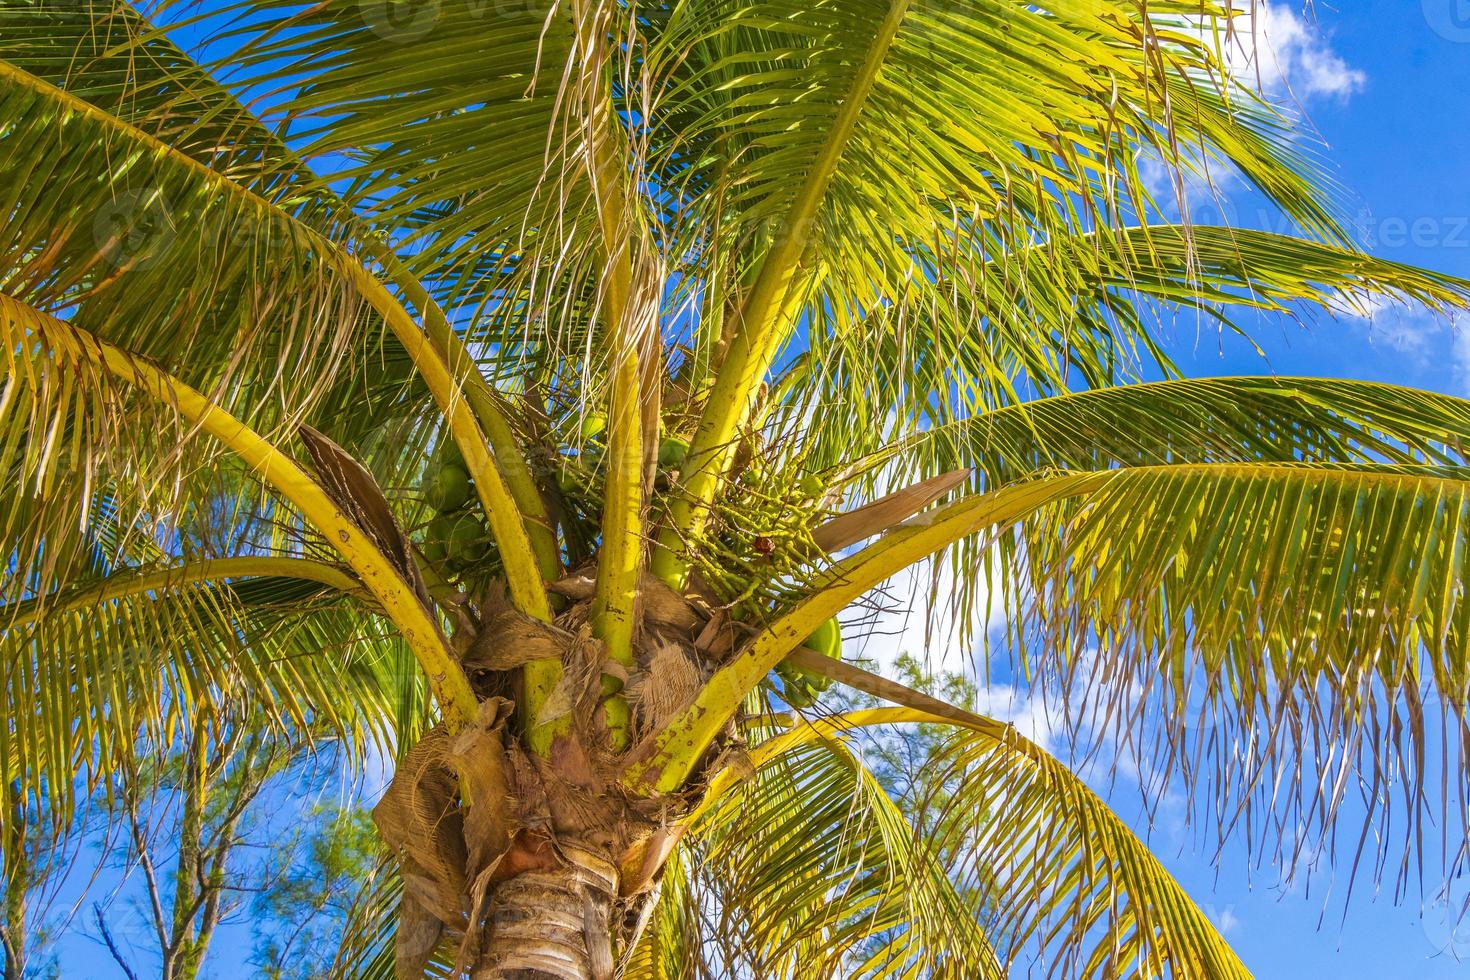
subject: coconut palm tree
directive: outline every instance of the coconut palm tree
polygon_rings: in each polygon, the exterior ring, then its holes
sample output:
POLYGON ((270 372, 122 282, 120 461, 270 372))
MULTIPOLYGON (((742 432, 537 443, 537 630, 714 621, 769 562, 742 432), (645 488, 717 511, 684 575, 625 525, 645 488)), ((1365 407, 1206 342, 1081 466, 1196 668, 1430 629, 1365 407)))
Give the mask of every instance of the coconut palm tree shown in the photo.
POLYGON ((400 759, 374 818, 400 873, 354 926, 340 971, 494 977, 998 976, 1027 964, 1056 976, 1244 977, 1248 971, 1168 872, 1082 779, 1013 727, 918 693, 844 660, 838 616, 920 561, 930 560, 929 609, 1004 612, 1008 637, 983 647, 1067 707, 1078 734, 1196 794, 1223 835, 1239 829, 1292 859, 1326 837, 1354 780, 1370 794, 1366 830, 1385 825, 1378 874, 1429 824, 1463 839, 1466 664, 1467 402, 1401 387, 1340 380, 1180 377, 1160 341, 1163 310, 1242 332, 1251 314, 1404 299, 1443 313, 1470 302, 1470 283, 1363 255, 1340 224, 1309 140, 1227 69, 1220 50, 1251 25, 1248 13, 1190 0, 1058 0, 1041 8, 1008 0, 324 1, 174 6, 5 0, 0 6, 0 311, 7 369, 0 404, 6 701, 0 814, 31 798, 59 813, 139 746, 164 744, 227 697, 270 706, 276 724, 392 741, 400 759), (1167 200, 1142 175, 1160 164, 1180 187, 1229 171, 1281 215, 1293 234, 1162 222, 1167 200), (898 805, 856 751, 863 729, 916 723, 947 725, 929 800, 898 805), (885 705, 833 714, 817 699, 835 681, 885 705))

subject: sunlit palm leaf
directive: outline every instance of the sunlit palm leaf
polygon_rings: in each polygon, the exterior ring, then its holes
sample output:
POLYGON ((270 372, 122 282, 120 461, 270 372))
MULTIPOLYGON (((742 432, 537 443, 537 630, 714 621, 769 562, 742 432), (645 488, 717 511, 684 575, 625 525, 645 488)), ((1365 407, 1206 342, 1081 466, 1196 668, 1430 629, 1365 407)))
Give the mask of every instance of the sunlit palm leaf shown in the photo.
MULTIPOLYGON (((1259 805, 1280 837, 1298 810, 1309 833, 1326 831, 1356 763, 1375 780, 1407 778, 1411 828, 1438 814, 1420 787, 1427 697, 1465 733, 1467 615, 1463 599, 1465 402, 1352 382, 1219 380, 1086 392, 1140 376, 1173 375, 1153 317, 1161 304, 1239 326, 1236 309, 1294 313, 1373 294, 1447 311, 1470 301, 1467 283, 1364 257, 1348 247, 1290 120, 1229 79, 1208 36, 1229 12, 1195 2, 1058 3, 672 0, 645 7, 249 0, 214 9, 159 3, 173 42, 126 5, 0 2, 0 172, 16 175, 0 193, 0 300, 9 330, 0 411, 0 513, 10 706, 1 754, 8 786, 63 802, 59 773, 100 774, 134 736, 162 745, 186 713, 235 695, 268 705, 287 726, 413 737, 428 720, 424 676, 402 671, 410 643, 437 687, 458 674, 442 622, 471 622, 479 596, 453 595, 438 609, 375 552, 341 551, 385 611, 411 622, 401 642, 356 599, 269 577, 118 594, 100 583, 197 557, 312 556, 362 537, 287 454, 250 432, 252 452, 293 475, 295 511, 174 416, 113 380, 153 379, 219 426, 247 424, 279 442, 305 420, 360 457, 405 527, 423 515, 410 483, 451 418, 489 520, 541 529, 508 583, 549 619, 541 580, 559 575, 558 527, 575 562, 650 512, 678 582, 693 552, 755 636, 694 699, 702 720, 658 733, 658 772, 636 761, 628 784, 675 794, 792 643, 912 561, 950 545, 959 606, 1000 582, 1022 664, 1093 739, 1138 720, 1163 732, 1147 762, 1195 784, 1213 776, 1219 830, 1259 805), (810 541, 832 484, 858 503, 888 482, 964 467, 982 495, 939 508, 832 567, 810 541), (1169 169, 1237 171, 1310 238, 1162 225, 1139 160, 1157 158, 1169 169), (634 403, 604 441, 697 433, 720 461, 640 474, 635 451, 620 456, 614 500, 577 424, 593 405, 634 403), (481 403, 523 396, 524 417, 487 428, 506 466, 531 442, 537 468, 506 491, 445 364, 462 339, 474 345, 481 403), (632 327, 660 331, 690 356, 674 380, 649 344, 638 373, 607 370, 632 327), (634 258, 652 302, 635 323, 609 322, 610 297, 631 292, 634 258), (548 521, 531 512, 573 462, 589 481, 548 521), (223 67, 206 72, 175 41, 204 36, 223 67), (733 485, 722 475, 737 456, 752 463, 733 485), (47 332, 78 356, 48 357, 47 332), (16 617, 46 595, 51 614, 16 617)), ((675 866, 633 963, 640 974, 989 975, 1010 959, 1065 976, 1243 975, 1213 929, 1105 806, 1043 752, 983 727, 949 745, 944 841, 921 841, 850 752, 832 745, 797 750, 709 808, 675 866)), ((383 975, 396 896, 388 874, 353 923, 341 964, 383 975)), ((639 547, 601 549, 625 575, 621 610, 636 610, 639 547)), ((448 702, 461 721, 475 706, 466 682, 448 702)))
POLYGON ((533 2, 495 4, 456 1, 414 11, 387 3, 325 2, 303 12, 296 3, 254 0, 214 12, 205 20, 234 48, 228 64, 273 95, 266 101, 268 115, 288 123, 305 159, 327 163, 356 211, 400 244, 411 269, 452 307, 474 307, 483 317, 472 327, 507 345, 530 340, 547 325, 572 344, 583 328, 577 318, 592 282, 597 226, 580 157, 582 150, 564 87, 574 28, 568 11, 533 2), (528 335, 526 317, 543 321, 528 335))
MULTIPOLYGON (((1395 759, 1393 779, 1407 782, 1413 802, 1402 816, 1412 825, 1441 818, 1423 807, 1426 715, 1448 727, 1450 755, 1465 756, 1470 675, 1470 621, 1461 583, 1470 507, 1470 470, 1459 466, 1259 464, 1223 464, 1125 469, 1087 498, 1062 503, 1030 523, 1025 534, 1028 583, 1041 642, 1028 646, 1029 656, 1057 672, 1057 695, 1090 707, 1075 723, 1113 734, 1138 723, 1165 735, 1160 741, 1131 740, 1141 764, 1211 789, 1212 814, 1226 831, 1255 807, 1277 814, 1301 806, 1303 834, 1321 835, 1332 827, 1345 791, 1344 777, 1370 757, 1395 759)), ((1447 812, 1446 841, 1454 852, 1464 832, 1464 813, 1447 812)), ((1389 820, 1387 802, 1368 808, 1367 821, 1389 820)), ((1387 835, 1378 842, 1384 854, 1401 854, 1387 835)))
POLYGON ((287 727, 303 739, 314 731, 339 737, 358 765, 369 744, 392 745, 401 672, 407 666, 394 633, 365 612, 359 603, 316 584, 293 579, 248 579, 229 584, 200 583, 46 611, 37 621, 11 626, 11 612, 0 606, 0 654, 7 663, 4 718, 0 726, 0 756, 6 768, 2 796, 46 797, 60 831, 69 822, 73 792, 95 790, 97 781, 137 754, 164 750, 198 712, 232 712, 253 704, 268 724, 287 727))
MULTIPOLYGON (((1470 437, 1470 404, 1460 398, 1384 384, 1328 379, 1219 378, 1169 381, 1081 392, 1028 402, 922 432, 873 456, 871 477, 883 484, 904 484, 960 466, 973 467, 972 489, 982 491, 1049 474, 1101 471, 1119 468, 1199 463, 1361 462, 1463 464, 1470 437)), ((959 543, 947 559, 955 573, 959 599, 947 606, 985 615, 986 595, 999 585, 986 561, 993 541, 977 539, 959 543)), ((1021 559, 1004 540, 1000 544, 1003 563, 1020 567, 1021 559)))
MULTIPOLYGON (((692 830, 691 855, 683 858, 635 960, 647 977, 725 976, 744 968, 763 976, 827 975, 820 957, 834 955, 829 947, 812 950, 816 960, 763 961, 754 955, 794 918, 787 910, 811 904, 839 922, 845 908, 864 924, 826 969, 838 976, 988 976, 971 957, 955 956, 961 936, 982 931, 986 959, 994 948, 1009 968, 1056 976, 1248 977, 1215 929, 1143 845, 1082 782, 1045 752, 998 723, 952 735, 931 761, 932 785, 944 787, 945 800, 914 799, 911 805, 943 811, 924 814, 937 833, 920 839, 882 787, 836 739, 849 731, 839 717, 818 737, 798 730, 773 742, 791 741, 744 788, 726 795, 692 830), (869 841, 882 874, 870 880, 857 865, 828 856, 815 866, 804 863, 813 851, 824 852, 831 824, 842 854, 869 841), (845 882, 879 881, 906 894, 897 905, 839 889, 826 879, 832 873, 845 882)), ((894 711, 853 715, 856 724, 879 723, 894 711)))
POLYGON ((918 975, 959 978, 1001 975, 982 926, 991 913, 974 894, 962 897, 923 841, 919 840, 884 790, 843 746, 816 745, 785 754, 762 768, 747 785, 725 795, 694 824, 644 938, 632 957, 637 977, 714 977, 744 974, 774 977, 892 977, 918 975))
POLYGON ((319 210, 334 210, 328 192, 283 143, 268 132, 230 90, 201 69, 185 50, 155 28, 141 11, 130 3, 102 0, 81 4, 38 0, 9 0, 0 7, 0 58, 48 82, 164 142, 168 146, 269 199, 297 209, 310 203, 319 210))
POLYGON ((991 935, 1018 960, 1035 957, 1032 973, 1058 977, 1247 977, 1251 976, 1213 926, 1142 843, 1078 777, 1016 734, 1001 741, 962 731, 933 760, 952 793, 944 805, 952 819, 942 822, 949 837, 933 844, 958 855, 951 873, 987 893, 998 916, 991 935))
POLYGON ((1030 401, 923 432, 874 454, 872 471, 885 483, 909 484, 925 476, 962 466, 973 468, 972 488, 981 491, 1044 474, 1178 463, 1247 462, 1368 462, 1461 464, 1470 438, 1470 400, 1387 384, 1338 379, 1235 377, 1173 380, 1086 391, 1030 401))
MULTIPOLYGON (((1256 309, 1295 312, 1311 307, 1340 307, 1352 296, 1400 299, 1448 313, 1470 299, 1470 283, 1376 259, 1346 249, 1263 232, 1209 227, 1165 227, 1063 237, 1047 244, 991 258, 978 286, 954 287, 960 295, 946 303, 926 302, 924 289, 914 291, 915 308, 882 309, 850 318, 834 312, 810 328, 811 353, 795 360, 779 379, 783 400, 772 412, 775 431, 797 435, 806 466, 817 469, 851 463, 854 452, 873 451, 906 434, 936 450, 933 462, 895 477, 932 475, 961 466, 989 467, 984 441, 959 434, 984 431, 988 420, 967 428, 964 421, 1027 398, 1024 385, 1046 390, 1072 370, 1091 386, 1126 379, 1137 366, 1152 359, 1151 304, 1178 305, 1244 328, 1241 313, 1256 309), (1109 372, 1090 377, 1075 353, 1086 344, 1084 332, 1104 344, 1109 372)), ((1168 404, 1153 407, 1158 425, 1177 426, 1168 404)))
POLYGON ((308 358, 329 365, 339 362, 363 312, 361 302, 330 263, 332 246, 269 202, 247 192, 180 153, 8 62, 0 62, 0 166, 29 178, 11 182, 0 254, 5 291, 41 309, 67 310, 72 320, 139 353, 157 357, 202 388, 228 379, 232 388, 253 393, 258 404, 269 391, 293 404, 322 385, 323 378, 289 378, 264 366, 308 358), (192 283, 182 294, 176 287, 180 275, 192 283))
POLYGON ((336 431, 345 444, 393 435, 387 427, 419 424, 418 412, 431 403, 400 344, 385 332, 350 280, 351 217, 246 110, 128 7, 15 3, 0 8, 6 26, 0 46, 6 129, 0 148, 7 165, 31 176, 17 183, 3 245, 5 290, 44 310, 65 310, 69 319, 167 365, 174 373, 218 394, 266 429, 316 411, 320 420, 350 421, 336 431), (320 366, 313 372, 283 372, 281 365, 309 361, 320 366), (167 284, 182 273, 194 280, 183 294, 167 284), (75 142, 89 153, 65 152, 75 142))

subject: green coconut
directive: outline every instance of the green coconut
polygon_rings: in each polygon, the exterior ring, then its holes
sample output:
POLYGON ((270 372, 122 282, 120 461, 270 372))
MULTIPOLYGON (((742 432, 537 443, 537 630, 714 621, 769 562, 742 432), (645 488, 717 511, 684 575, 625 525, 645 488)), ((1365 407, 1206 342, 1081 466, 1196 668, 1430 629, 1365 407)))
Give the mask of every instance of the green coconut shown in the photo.
POLYGON ((426 537, 419 547, 420 553, 425 561, 432 565, 438 566, 443 564, 447 558, 447 544, 442 538, 426 537))
POLYGON ((781 681, 781 697, 793 709, 803 709, 813 704, 824 688, 816 682, 824 679, 817 677, 800 668, 789 665, 783 662, 775 670, 781 681))
POLYGON ((558 485, 564 494, 572 494, 581 490, 580 481, 574 471, 575 464, 563 459, 557 467, 556 477, 558 485))
POLYGON ((461 507, 470 499, 471 493, 468 473, 460 466, 446 462, 435 468, 424 487, 424 498, 436 512, 445 513, 456 510, 461 507))
POLYGON ((583 442, 589 442, 597 438, 605 431, 607 424, 607 416, 601 413, 588 413, 581 418, 580 433, 583 442))
POLYGON ((687 455, 689 448, 688 443, 674 436, 665 436, 660 443, 658 457, 658 464, 661 469, 673 469, 682 465, 687 455))
MULTIPOLYGON (((774 671, 781 681, 782 698, 792 707, 798 709, 810 706, 818 696, 831 686, 831 679, 812 672, 783 660, 774 671)), ((834 618, 824 622, 803 642, 803 646, 832 659, 840 659, 842 647, 840 623, 834 618)))
POLYGON ((804 646, 832 659, 841 659, 842 645, 841 629, 836 617, 822 623, 804 642, 804 646))
POLYGON ((441 565, 445 563, 449 556, 448 546, 449 538, 457 519, 451 515, 440 515, 430 522, 425 529, 423 541, 420 547, 423 557, 432 564, 441 565))
POLYGON ((446 432, 436 448, 435 461, 437 465, 453 465, 463 468, 465 464, 463 454, 459 446, 450 435, 446 432))
POLYGON ((477 516, 467 512, 456 517, 446 539, 446 547, 449 559, 462 564, 469 564, 481 561, 489 554, 490 543, 487 529, 477 516))
POLYGON ((802 682, 786 682, 783 686, 783 698, 789 706, 795 709, 803 709, 811 706, 817 699, 819 692, 802 682))

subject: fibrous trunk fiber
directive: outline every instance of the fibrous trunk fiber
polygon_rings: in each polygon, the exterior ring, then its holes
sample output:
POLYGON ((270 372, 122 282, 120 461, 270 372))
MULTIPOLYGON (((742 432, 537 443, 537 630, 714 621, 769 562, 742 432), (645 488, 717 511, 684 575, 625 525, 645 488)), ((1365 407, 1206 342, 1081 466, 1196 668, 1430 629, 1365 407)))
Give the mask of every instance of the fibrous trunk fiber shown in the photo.
POLYGON ((503 882, 492 896, 484 926, 480 960, 471 974, 473 980, 611 980, 614 973, 612 923, 617 894, 616 869, 590 855, 576 854, 570 864, 553 870, 528 872, 503 882))

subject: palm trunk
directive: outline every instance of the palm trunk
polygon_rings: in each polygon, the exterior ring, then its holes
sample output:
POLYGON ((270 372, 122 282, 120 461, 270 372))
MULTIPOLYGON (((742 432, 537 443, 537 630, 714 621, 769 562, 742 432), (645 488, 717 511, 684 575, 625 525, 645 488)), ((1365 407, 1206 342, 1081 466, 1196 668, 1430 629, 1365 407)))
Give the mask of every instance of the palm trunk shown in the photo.
MULTIPOLYGON (((582 639, 590 591, 553 628, 500 608, 481 614, 481 626, 463 647, 477 677, 512 670, 530 660, 559 659, 567 679, 568 727, 541 756, 526 750, 511 726, 516 706, 486 680, 475 720, 451 735, 443 726, 431 730, 401 759, 393 779, 372 812, 374 821, 396 859, 405 883, 396 954, 400 976, 419 976, 435 951, 450 952, 472 980, 613 980, 617 961, 634 941, 668 851, 678 837, 671 831, 686 800, 672 794, 653 801, 628 794, 619 783, 624 766, 602 712, 601 644, 582 639)), ((684 670, 638 671, 635 723, 647 726, 658 720, 657 707, 692 700, 688 675, 695 672, 692 639, 684 670)), ((645 616, 658 616, 663 663, 682 653, 671 637, 687 627, 665 603, 648 602, 645 616)))
POLYGON ((587 854, 575 853, 573 862, 554 870, 526 872, 501 884, 492 896, 486 920, 480 960, 471 974, 473 980, 611 980, 613 973, 613 915, 617 897, 616 871, 612 865, 587 854))

